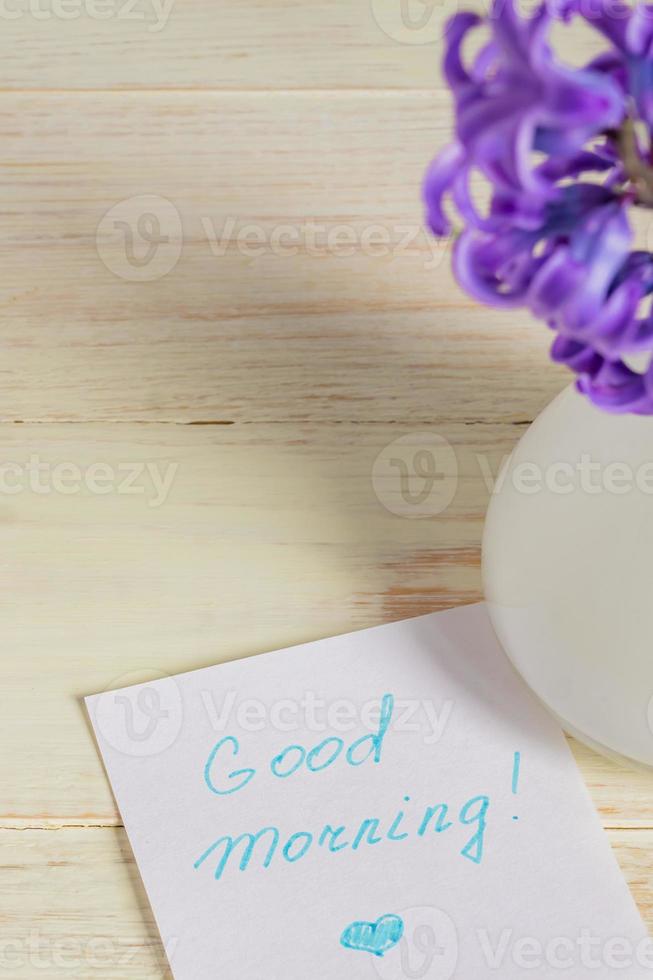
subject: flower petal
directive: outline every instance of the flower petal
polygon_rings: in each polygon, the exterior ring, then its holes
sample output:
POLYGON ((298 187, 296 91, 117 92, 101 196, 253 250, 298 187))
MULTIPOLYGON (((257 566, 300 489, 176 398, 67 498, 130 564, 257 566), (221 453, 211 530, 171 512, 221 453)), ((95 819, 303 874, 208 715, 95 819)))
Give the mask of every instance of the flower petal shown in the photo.
POLYGON ((426 206, 428 226, 436 236, 448 235, 451 230, 451 224, 443 209, 443 197, 451 188, 455 180, 459 175, 465 160, 465 154, 463 148, 458 144, 454 143, 449 145, 437 156, 428 169, 423 182, 423 199, 426 206))

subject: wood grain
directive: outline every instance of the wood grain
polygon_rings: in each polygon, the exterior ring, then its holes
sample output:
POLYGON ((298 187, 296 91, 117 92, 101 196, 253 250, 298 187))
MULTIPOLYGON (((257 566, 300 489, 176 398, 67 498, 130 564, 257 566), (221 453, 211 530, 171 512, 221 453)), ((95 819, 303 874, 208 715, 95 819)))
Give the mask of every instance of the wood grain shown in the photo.
MULTIPOLYGON (((9 588, 0 595, 0 637, 7 654, 5 681, 12 693, 0 717, 0 740, 12 746, 0 817, 8 827, 120 822, 79 700, 84 694, 125 685, 134 671, 167 674, 479 599, 481 595, 479 564, 483 519, 493 479, 521 429, 511 425, 448 425, 444 430, 344 423, 340 425, 233 425, 229 426, 121 425, 7 425, 0 427, 0 475, 13 491, 0 496, 0 543, 9 588), (375 459, 397 453, 397 441, 412 433, 421 441, 444 434, 455 455, 458 472, 450 505, 438 513, 445 498, 434 497, 432 511, 421 518, 392 513, 403 491, 399 477, 373 482, 375 459), (149 464, 163 481, 167 467, 174 468, 167 497, 144 469, 129 489, 123 486, 129 472, 149 464)), ((578 756, 607 827, 649 826, 651 779, 625 773, 585 750, 578 756)))
MULTIPOLYGON (((8 655, 4 676, 14 694, 0 718, 1 737, 14 746, 9 762, 11 777, 1 799, 3 818, 115 822, 115 809, 78 699, 84 694, 118 686, 122 676, 138 668, 171 673, 480 598, 479 547, 487 490, 476 452, 484 452, 491 477, 519 431, 515 426, 452 426, 446 430, 458 458, 459 477, 454 501, 445 512, 423 520, 398 517, 386 508, 401 500, 399 479, 382 484, 380 499, 371 483, 375 458, 410 430, 392 425, 243 425, 221 426, 43 424, 1 426, 0 458, 22 468, 8 479, 25 489, 0 498, 0 545, 10 590, 0 595, 0 635, 8 655), (24 469, 31 459, 50 467, 73 463, 81 477, 79 494, 34 492, 24 469), (162 474, 167 466, 177 467, 169 496, 157 507, 152 481, 144 474, 137 481, 144 493, 121 492, 126 466, 148 463, 162 474), (108 493, 88 492, 88 473, 100 462, 116 474, 108 493), (34 695, 40 708, 36 716, 24 707, 34 695)), ((52 482, 52 469, 41 476, 44 487, 52 482)))
MULTIPOLYGON (((354 5, 346 0, 316 0, 306 5, 294 0, 253 0, 245 10, 239 0, 158 0, 62 0, 15 0, 0 5, 12 19, 0 15, 3 86, 12 89, 244 89, 257 91, 275 89, 432 89, 438 82, 446 20, 459 9, 489 10, 489 0, 455 0, 426 4, 418 0, 365 0, 354 5), (39 17, 29 13, 30 5, 39 11, 39 17)), ((561 55, 574 63, 588 60, 601 45, 597 34, 576 24, 572 31, 558 30, 561 55)))
MULTIPOLYGON (((13 978, 96 976, 109 980, 140 980, 171 977, 126 836, 121 828, 99 828, 92 830, 70 828, 57 831, 6 831, 0 835, 0 864, 11 886, 0 893, 0 915, 3 925, 3 958, 13 978)), ((636 901, 648 925, 653 922, 653 883, 650 870, 650 852, 653 847, 653 831, 632 832, 612 831, 609 836, 636 901)), ((174 963, 174 942, 169 949, 174 963)))
POLYGON ((92 829, 68 828, 56 831, 5 831, 0 834, 0 866, 4 888, 0 889, 1 967, 12 978, 100 977, 104 980, 171 978, 156 926, 123 829, 92 829))
MULTIPOLYGON (((105 21, 92 0, 9 1, 0 5, 0 261, 0 519, 3 789, 0 799, 0 941, 10 976, 168 977, 157 934, 80 702, 82 695, 156 672, 169 673, 480 599, 479 555, 484 513, 498 467, 528 423, 569 379, 546 361, 547 331, 523 314, 487 312, 461 294, 449 270, 453 240, 438 244, 424 234, 418 189, 426 163, 451 135, 451 103, 440 78, 444 21, 460 4, 396 1, 178 0, 157 24, 155 0, 104 3, 105 21), (405 489, 395 473, 378 480, 374 462, 405 451, 405 438, 414 446, 439 437, 451 446, 458 470, 451 502, 405 517, 405 489), (145 263, 152 232, 164 239, 145 263), (152 481, 173 472, 168 493, 152 481)), ((651 776, 623 771, 572 742, 580 767, 641 910, 653 922, 651 776)), ((558 32, 563 57, 579 63, 597 51, 597 37, 576 26, 558 32)))
POLYGON ((418 189, 425 163, 446 136, 441 101, 433 96, 343 94, 179 95, 148 93, 135 98, 125 94, 0 96, 0 209, 2 379, 0 417, 7 420, 342 421, 416 421, 432 419, 514 421, 531 420, 562 386, 568 375, 547 362, 548 331, 521 312, 482 310, 459 290, 450 272, 451 241, 439 242, 425 235, 418 189), (150 211, 171 240, 173 267, 152 265, 152 281, 131 281, 125 234, 103 215, 119 204, 118 220, 134 230, 136 248, 147 249, 137 230, 139 220, 150 211), (181 227, 175 252, 175 219, 181 227))

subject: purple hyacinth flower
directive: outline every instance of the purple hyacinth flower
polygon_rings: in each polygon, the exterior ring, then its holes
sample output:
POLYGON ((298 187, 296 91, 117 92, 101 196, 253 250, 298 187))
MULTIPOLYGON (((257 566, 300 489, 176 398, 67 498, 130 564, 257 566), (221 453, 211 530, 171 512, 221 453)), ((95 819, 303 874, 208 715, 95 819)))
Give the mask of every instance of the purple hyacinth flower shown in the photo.
POLYGON ((495 306, 525 307, 557 333, 551 356, 577 373, 579 389, 596 404, 609 411, 653 414, 653 366, 638 373, 625 359, 653 351, 653 313, 642 314, 643 301, 653 292, 653 255, 635 249, 628 213, 631 206, 653 207, 653 153, 649 131, 653 128, 653 7, 630 8, 612 0, 584 15, 579 0, 547 0, 528 18, 517 13, 514 0, 497 0, 485 19, 467 12, 455 15, 448 26, 444 73, 455 99, 455 139, 430 165, 424 183, 427 222, 434 235, 448 235, 452 229, 444 204, 450 197, 465 224, 454 249, 454 271, 461 286, 481 302, 495 306), (582 69, 560 64, 549 41, 554 19, 570 20, 581 15, 604 36, 611 47, 582 69), (470 179, 477 172, 489 183, 489 206, 482 212, 473 199, 470 179), (482 25, 491 33, 471 62, 464 59, 463 44, 482 25))

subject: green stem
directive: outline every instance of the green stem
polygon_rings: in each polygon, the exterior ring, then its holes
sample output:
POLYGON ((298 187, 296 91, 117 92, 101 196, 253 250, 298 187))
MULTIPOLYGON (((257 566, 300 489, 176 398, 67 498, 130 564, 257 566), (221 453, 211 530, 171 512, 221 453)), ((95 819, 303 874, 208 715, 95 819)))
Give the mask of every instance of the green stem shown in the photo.
POLYGON ((628 118, 614 134, 618 152, 624 166, 624 170, 636 193, 636 203, 647 208, 653 208, 653 168, 642 159, 639 150, 635 125, 632 119, 628 118))

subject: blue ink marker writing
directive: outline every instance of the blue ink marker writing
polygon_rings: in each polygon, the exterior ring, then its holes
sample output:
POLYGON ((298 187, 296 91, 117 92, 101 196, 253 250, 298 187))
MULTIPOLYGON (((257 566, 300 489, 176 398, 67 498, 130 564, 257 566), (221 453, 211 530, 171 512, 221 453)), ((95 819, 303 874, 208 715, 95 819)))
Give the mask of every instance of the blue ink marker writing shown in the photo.
POLYGON ((212 771, 216 758, 223 746, 231 746, 231 755, 238 756, 240 749, 238 738, 227 736, 216 743, 208 757, 204 770, 204 780, 208 788, 216 795, 229 795, 238 791, 248 784, 257 773, 254 769, 249 768, 233 771, 229 774, 228 779, 233 780, 241 776, 243 777, 241 782, 226 789, 219 788, 213 780, 212 771))
MULTIPOLYGON (((514 755, 512 782, 512 791, 513 795, 517 795, 519 786, 519 782, 521 765, 521 752, 515 752, 514 755)), ((519 820, 519 816, 513 816, 513 820, 515 821, 519 820)))
POLYGON ((399 944, 404 934, 404 923, 400 916, 394 915, 384 915, 375 922, 358 921, 351 924, 343 931, 340 942, 343 947, 347 949, 371 954, 381 958, 390 950, 399 944))
POLYGON ((489 797, 481 795, 469 800, 461 809, 459 819, 464 825, 472 825, 477 824, 477 830, 461 852, 462 856, 477 864, 481 864, 484 853, 485 834, 487 825, 487 813, 490 803, 489 797), (471 812, 475 806, 475 812, 471 812))

